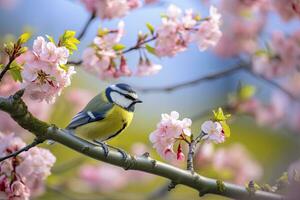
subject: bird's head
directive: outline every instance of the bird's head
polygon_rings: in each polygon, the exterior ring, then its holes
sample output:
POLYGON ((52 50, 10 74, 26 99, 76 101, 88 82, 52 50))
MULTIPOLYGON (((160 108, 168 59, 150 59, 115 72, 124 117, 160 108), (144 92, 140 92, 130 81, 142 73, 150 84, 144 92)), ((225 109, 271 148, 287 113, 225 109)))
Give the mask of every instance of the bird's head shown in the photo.
POLYGON ((136 103, 142 103, 142 102, 138 97, 135 91, 128 85, 123 83, 121 83, 117 84, 108 86, 105 92, 107 98, 109 102, 113 103, 129 111, 134 111, 134 107, 136 103))

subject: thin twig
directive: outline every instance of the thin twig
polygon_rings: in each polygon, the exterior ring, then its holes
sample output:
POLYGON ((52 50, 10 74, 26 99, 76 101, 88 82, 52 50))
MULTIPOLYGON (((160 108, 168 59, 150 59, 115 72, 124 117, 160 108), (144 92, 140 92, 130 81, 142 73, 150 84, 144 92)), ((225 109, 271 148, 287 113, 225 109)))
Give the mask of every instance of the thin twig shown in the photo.
POLYGON ((298 97, 293 94, 278 83, 260 74, 258 74, 254 72, 250 69, 248 68, 244 68, 246 72, 247 72, 253 76, 268 83, 269 84, 283 92, 285 94, 290 98, 293 100, 298 101, 300 100, 300 97, 298 97))
MULTIPOLYGON (((121 55, 124 54, 128 53, 134 50, 140 49, 141 47, 141 46, 154 40, 157 38, 157 35, 152 36, 154 37, 149 38, 149 39, 139 43, 140 44, 137 44, 134 46, 127 49, 120 53, 121 55)), ((68 64, 74 65, 78 66, 82 64, 83 60, 79 60, 77 61, 69 61, 68 64)))
POLYGON ((154 35, 152 35, 154 36, 150 38, 139 43, 132 47, 127 49, 128 50, 124 50, 121 54, 125 54, 131 51, 136 50, 140 48, 141 48, 141 46, 155 40, 156 38, 157 40, 158 35, 156 34, 154 35))
POLYGON ((82 38, 85 34, 92 21, 93 21, 96 15, 95 16, 95 12, 93 12, 88 20, 85 24, 82 30, 78 36, 77 39, 79 40, 83 39, 82 38))
POLYGON ((0 158, 0 162, 1 162, 12 157, 15 157, 21 153, 27 151, 32 148, 43 142, 43 141, 36 139, 32 142, 32 143, 24 147, 19 150, 8 155, 4 157, 0 158))
POLYGON ((9 62, 8 63, 1 72, 0 75, 0 81, 1 83, 2 79, 6 73, 10 68, 10 66, 15 59, 15 56, 13 56, 9 58, 9 62))
POLYGON ((83 61, 81 60, 77 61, 68 61, 68 64, 72 65, 76 65, 77 66, 81 65, 83 61))
POLYGON ((239 63, 235 66, 212 74, 207 75, 203 77, 198 78, 194 80, 182 83, 176 84, 170 86, 162 87, 146 87, 148 88, 135 87, 138 91, 146 93, 149 92, 171 92, 178 89, 194 85, 198 84, 202 82, 216 79, 229 75, 243 68, 244 66, 244 64, 243 63, 239 63))

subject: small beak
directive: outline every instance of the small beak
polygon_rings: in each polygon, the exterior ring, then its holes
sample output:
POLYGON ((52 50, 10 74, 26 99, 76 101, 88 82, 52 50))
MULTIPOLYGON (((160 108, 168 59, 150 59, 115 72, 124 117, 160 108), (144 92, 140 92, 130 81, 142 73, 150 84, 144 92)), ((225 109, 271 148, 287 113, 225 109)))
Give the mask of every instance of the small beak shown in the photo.
POLYGON ((143 101, 139 99, 137 99, 133 102, 136 103, 142 103, 143 101))

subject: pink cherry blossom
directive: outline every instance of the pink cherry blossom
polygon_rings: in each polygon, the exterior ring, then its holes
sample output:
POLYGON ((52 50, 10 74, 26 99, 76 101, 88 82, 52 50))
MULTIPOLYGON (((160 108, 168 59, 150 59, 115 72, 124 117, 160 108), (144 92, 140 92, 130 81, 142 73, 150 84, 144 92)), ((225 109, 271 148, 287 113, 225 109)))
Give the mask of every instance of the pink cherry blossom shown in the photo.
POLYGON ((300 52, 299 45, 291 38, 286 37, 282 32, 274 32, 272 36, 272 40, 270 44, 271 52, 267 52, 263 54, 259 54, 253 57, 253 70, 257 73, 262 74, 268 78, 272 78, 272 77, 281 75, 285 75, 291 72, 298 65, 300 52))
POLYGON ((138 0, 104 0, 98 1, 100 0, 81 0, 81 2, 85 4, 86 8, 91 12, 95 12, 97 16, 101 18, 102 19, 108 19, 119 18, 123 17, 128 14, 128 12, 132 9, 133 9, 137 8, 141 6, 141 2, 138 0))
POLYGON ((249 153, 245 147, 239 144, 234 144, 227 148, 223 148, 217 149, 214 155, 213 160, 213 165, 216 171, 219 172, 225 171, 231 175, 231 181, 238 184, 243 185, 251 180, 258 180, 262 175, 263 170, 261 166, 251 157, 249 153))
POLYGON ((190 128, 192 123, 191 119, 186 118, 182 120, 179 120, 179 113, 175 111, 172 111, 170 115, 168 114, 162 114, 161 119, 161 120, 157 125, 157 129, 153 132, 150 134, 149 138, 152 143, 153 143, 153 147, 157 150, 158 154, 164 158, 171 161, 174 160, 178 159, 183 160, 184 156, 181 149, 180 142, 177 149, 177 153, 174 152, 174 144, 179 140, 183 138, 189 137, 191 134, 190 128))
POLYGON ((152 63, 148 60, 140 60, 139 64, 137 68, 137 71, 134 73, 138 76, 146 76, 153 75, 159 72, 162 68, 162 66, 158 64, 154 64, 152 63))
POLYGON ((42 101, 44 100, 48 103, 54 103, 56 97, 60 95, 62 91, 62 89, 70 85, 71 81, 70 79, 73 74, 75 74, 74 67, 72 66, 68 67, 68 69, 63 69, 60 65, 66 63, 69 55, 68 50, 64 47, 56 47, 53 43, 45 41, 43 37, 38 37, 34 42, 33 51, 29 51, 22 55, 18 58, 18 62, 24 64, 22 72, 22 76, 23 80, 22 87, 26 88, 26 92, 32 99, 42 101))
POLYGON ((299 0, 272 0, 272 3, 276 10, 285 21, 287 21, 292 19, 295 17, 299 17, 300 15, 300 4, 299 0))
POLYGON ((128 66, 125 57, 118 52, 113 49, 114 45, 119 43, 124 34, 124 22, 120 21, 118 25, 118 30, 110 30, 105 34, 97 36, 94 40, 92 46, 84 50, 83 57, 83 65, 84 69, 93 74, 98 76, 99 78, 104 80, 118 78, 122 76, 131 76, 131 71, 128 66), (120 60, 119 68, 115 62, 115 61, 118 57, 120 60))
POLYGON ((162 20, 162 24, 157 30, 158 38, 156 39, 155 48, 155 54, 161 57, 166 56, 173 56, 178 53, 186 50, 187 46, 187 44, 185 40, 181 37, 181 35, 185 35, 186 30, 180 30, 180 25, 175 21, 169 19, 163 18, 162 20))
POLYGON ((54 43, 50 42, 46 42, 44 38, 40 36, 34 41, 33 48, 33 53, 37 56, 39 60, 52 63, 65 64, 67 63, 67 60, 69 56, 69 50, 65 47, 56 47, 56 45, 54 43))
POLYGON ((282 122, 286 115, 287 106, 289 101, 287 97, 283 94, 278 92, 272 94, 271 99, 269 104, 260 106, 259 108, 255 110, 255 118, 258 124, 263 125, 270 125, 274 127, 278 126, 283 123, 282 122))
POLYGON ((225 137, 224 132, 222 126, 219 122, 207 121, 205 121, 201 126, 201 131, 207 135, 202 138, 212 142, 219 143, 223 143, 225 141, 225 137))
POLYGON ((220 30, 221 20, 221 16, 218 12, 216 8, 212 6, 210 9, 210 17, 201 21, 197 20, 197 15, 190 9, 186 10, 183 14, 182 10, 174 5, 170 5, 167 10, 166 14, 162 19, 162 24, 158 27, 157 32, 158 37, 155 44, 155 52, 159 57, 168 56, 170 57, 175 55, 178 53, 186 50, 189 43, 194 42, 198 44, 200 50, 202 51, 208 48, 216 45, 220 38, 222 34, 220 30))
POLYGON ((222 32, 220 31, 221 19, 221 15, 220 15, 215 7, 211 6, 210 9, 210 16, 208 21, 204 21, 200 26, 197 32, 194 37, 198 45, 200 51, 203 51, 210 47, 211 47, 215 46, 218 42, 222 35, 222 32))
MULTIPOLYGON (((30 198, 30 196, 37 196, 41 194, 44 190, 43 182, 50 174, 50 170, 53 165, 55 161, 55 157, 47 150, 38 147, 34 147, 28 151, 20 154, 16 157, 8 159, 0 163, 0 170, 1 174, 0 181, 0 196, 4 196, 10 200, 26 200, 30 198)), ((22 148, 26 145, 20 138, 14 136, 13 134, 7 135, 0 134, 0 155, 1 157, 5 156, 22 148)))
POLYGON ((144 0, 145 4, 152 4, 158 2, 160 0, 144 0))

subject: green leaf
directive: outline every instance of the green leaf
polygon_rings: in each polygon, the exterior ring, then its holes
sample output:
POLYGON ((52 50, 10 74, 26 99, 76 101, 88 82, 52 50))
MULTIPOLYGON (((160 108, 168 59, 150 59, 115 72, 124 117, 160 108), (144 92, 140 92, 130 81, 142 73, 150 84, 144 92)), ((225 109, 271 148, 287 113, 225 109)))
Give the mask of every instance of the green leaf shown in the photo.
POLYGON ((17 43, 18 41, 18 44, 24 44, 25 43, 30 39, 31 35, 30 33, 26 32, 24 33, 21 35, 20 34, 20 38, 19 36, 17 43))
POLYGON ((105 28, 99 28, 98 31, 98 36, 102 37, 106 35, 110 32, 109 29, 105 28))
POLYGON ((241 86, 238 90, 238 95, 239 99, 243 101, 246 100, 251 99, 249 98, 253 97, 256 92, 256 90, 255 86, 249 85, 245 85, 241 86))
POLYGON ((15 61, 13 61, 10 66, 10 67, 9 71, 14 80, 17 81, 22 82, 23 79, 22 78, 21 73, 22 67, 23 69, 22 65, 21 65, 15 61))
POLYGON ((214 119, 216 121, 225 121, 229 118, 230 118, 231 115, 229 114, 224 115, 226 114, 224 114, 222 108, 219 107, 217 111, 214 111, 213 109, 214 119))
POLYGON ((68 30, 67 29, 61 37, 60 36, 59 42, 59 46, 65 46, 69 51, 71 55, 73 52, 73 51, 77 50, 77 44, 78 44, 81 42, 76 38, 75 37, 76 32, 74 31, 68 30))
POLYGON ((118 43, 120 44, 116 44, 112 47, 114 50, 115 51, 120 51, 126 48, 126 46, 122 44, 118 43))
POLYGON ((14 43, 12 42, 7 42, 9 43, 5 43, 4 46, 4 50, 9 56, 13 56, 12 55, 14 51, 14 43))
POLYGON ((262 50, 258 50, 255 52, 255 56, 259 57, 268 56, 269 56, 269 52, 267 50, 261 49, 262 50))
POLYGON ((59 67, 65 71, 67 72, 68 70, 68 66, 64 64, 60 64, 59 67))
POLYGON ((153 35, 155 30, 153 26, 149 23, 146 23, 146 25, 151 34, 152 35, 153 35))
POLYGON ((220 123, 223 129, 225 137, 230 137, 231 132, 230 129, 229 125, 224 121, 220 121, 219 123, 220 123))
POLYGON ((199 21, 201 20, 201 18, 200 14, 197 14, 194 16, 194 20, 199 21))
POLYGON ((145 47, 148 52, 154 55, 156 55, 155 49, 149 45, 147 44, 146 43, 145 47))
POLYGON ((18 52, 20 54, 26 53, 25 52, 29 49, 27 47, 21 47, 18 52))
POLYGON ((48 35, 46 35, 47 39, 51 42, 55 44, 55 41, 53 37, 48 35))

